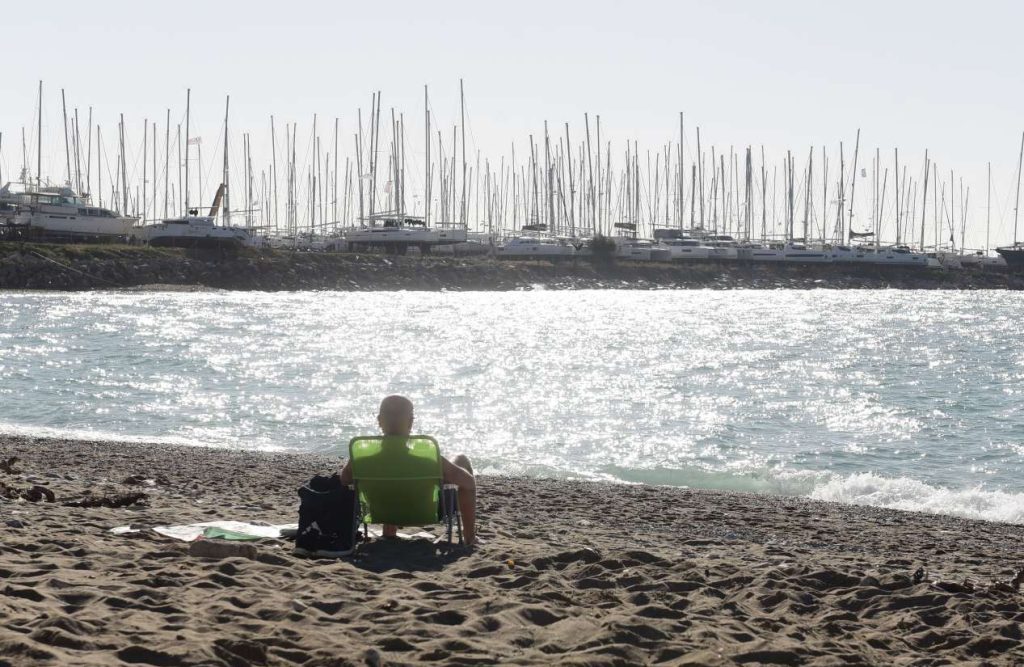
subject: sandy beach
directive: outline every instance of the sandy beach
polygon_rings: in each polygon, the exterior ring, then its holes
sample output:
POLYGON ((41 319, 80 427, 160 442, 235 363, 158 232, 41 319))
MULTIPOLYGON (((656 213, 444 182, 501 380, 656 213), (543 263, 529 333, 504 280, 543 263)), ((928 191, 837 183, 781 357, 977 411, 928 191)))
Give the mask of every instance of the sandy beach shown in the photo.
POLYGON ((283 524, 296 521, 297 487, 314 473, 330 470, 337 462, 322 456, 248 453, 201 448, 0 437, 0 459, 21 459, 1 472, 0 611, 0 665, 294 665, 405 664, 432 661, 451 664, 937 665, 944 664, 1024 664, 1022 593, 1018 589, 1024 527, 822 503, 802 499, 581 482, 483 477, 480 481, 480 546, 474 550, 440 555, 429 541, 371 541, 352 559, 316 562, 292 557, 289 542, 260 540, 255 558, 206 559, 189 555, 189 545, 148 530, 153 526, 225 519, 283 524), (129 507, 69 507, 65 503, 129 492, 146 496, 129 507), (109 529, 128 524, 144 530, 119 536, 109 529), (30 488, 39 485, 54 493, 54 502, 30 488))

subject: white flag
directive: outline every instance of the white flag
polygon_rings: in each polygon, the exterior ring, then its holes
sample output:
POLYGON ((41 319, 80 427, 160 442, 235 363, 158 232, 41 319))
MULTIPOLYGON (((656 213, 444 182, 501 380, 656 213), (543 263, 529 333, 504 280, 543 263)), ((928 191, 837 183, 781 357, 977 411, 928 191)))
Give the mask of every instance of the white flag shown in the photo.
POLYGON ((391 193, 392 189, 392 181, 389 180, 385 185, 385 189, 384 187, 386 193, 391 193))
POLYGON ((198 137, 193 137, 188 140, 187 144, 190 145, 200 145, 201 143, 201 137, 196 136, 198 137))

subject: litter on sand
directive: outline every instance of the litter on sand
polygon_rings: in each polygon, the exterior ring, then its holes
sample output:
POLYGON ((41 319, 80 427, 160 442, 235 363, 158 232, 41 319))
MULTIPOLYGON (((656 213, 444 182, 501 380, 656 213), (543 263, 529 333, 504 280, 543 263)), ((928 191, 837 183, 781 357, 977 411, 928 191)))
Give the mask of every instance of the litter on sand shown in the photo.
MULTIPOLYGON (((200 538, 209 539, 219 539, 235 541, 250 541, 264 539, 282 539, 293 537, 297 531, 297 524, 271 525, 225 520, 171 526, 156 526, 151 529, 160 535, 187 542, 191 542, 200 538)), ((112 527, 109 532, 118 535, 142 532, 143 528, 132 525, 112 527)), ((424 531, 413 533, 398 532, 397 537, 404 539, 433 539, 434 535, 424 531)), ((382 537, 382 527, 372 525, 369 530, 372 537, 382 537)))

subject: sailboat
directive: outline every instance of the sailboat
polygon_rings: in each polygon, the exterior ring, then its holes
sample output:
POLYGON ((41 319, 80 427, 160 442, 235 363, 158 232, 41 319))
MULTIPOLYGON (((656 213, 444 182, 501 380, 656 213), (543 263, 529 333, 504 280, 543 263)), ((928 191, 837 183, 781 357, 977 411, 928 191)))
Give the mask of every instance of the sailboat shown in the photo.
POLYGON ((198 209, 191 209, 185 216, 163 219, 156 223, 138 227, 133 230, 133 237, 140 242, 156 247, 215 248, 234 248, 253 244, 252 238, 246 229, 234 226, 219 226, 214 223, 219 211, 225 188, 224 184, 220 184, 209 214, 205 216, 199 215, 198 209))
MULTIPOLYGON (((227 191, 227 183, 220 183, 208 216, 201 216, 196 208, 188 209, 185 215, 172 218, 166 218, 155 223, 134 228, 132 232, 133 239, 156 247, 217 248, 230 248, 254 244, 247 229, 233 226, 220 226, 215 224, 215 220, 220 210, 227 191)), ((188 203, 189 163, 189 145, 190 93, 189 89, 186 107, 185 176, 185 202, 188 203)), ((225 120, 225 136, 228 134, 225 120)), ((225 180, 227 180, 227 170, 225 166, 225 180)))
POLYGON ((1005 261, 1008 268, 1012 270, 1024 270, 1024 242, 1019 241, 1017 236, 1020 189, 1021 181, 1021 168, 1024 163, 1024 135, 1022 135, 1022 140, 1018 168, 1018 175, 1014 213, 1014 241, 1012 246, 997 247, 996 251, 1005 261))

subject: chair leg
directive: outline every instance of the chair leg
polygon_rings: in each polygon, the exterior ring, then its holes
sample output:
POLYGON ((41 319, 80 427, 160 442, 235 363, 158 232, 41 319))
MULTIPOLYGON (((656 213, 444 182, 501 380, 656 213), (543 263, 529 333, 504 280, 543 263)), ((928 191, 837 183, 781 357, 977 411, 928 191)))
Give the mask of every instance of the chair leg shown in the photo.
POLYGON ((456 544, 453 540, 453 533, 456 529, 460 545, 463 541, 462 534, 461 518, 458 507, 458 488, 445 488, 442 492, 442 505, 444 513, 444 518, 446 530, 446 538, 449 545, 456 544))

